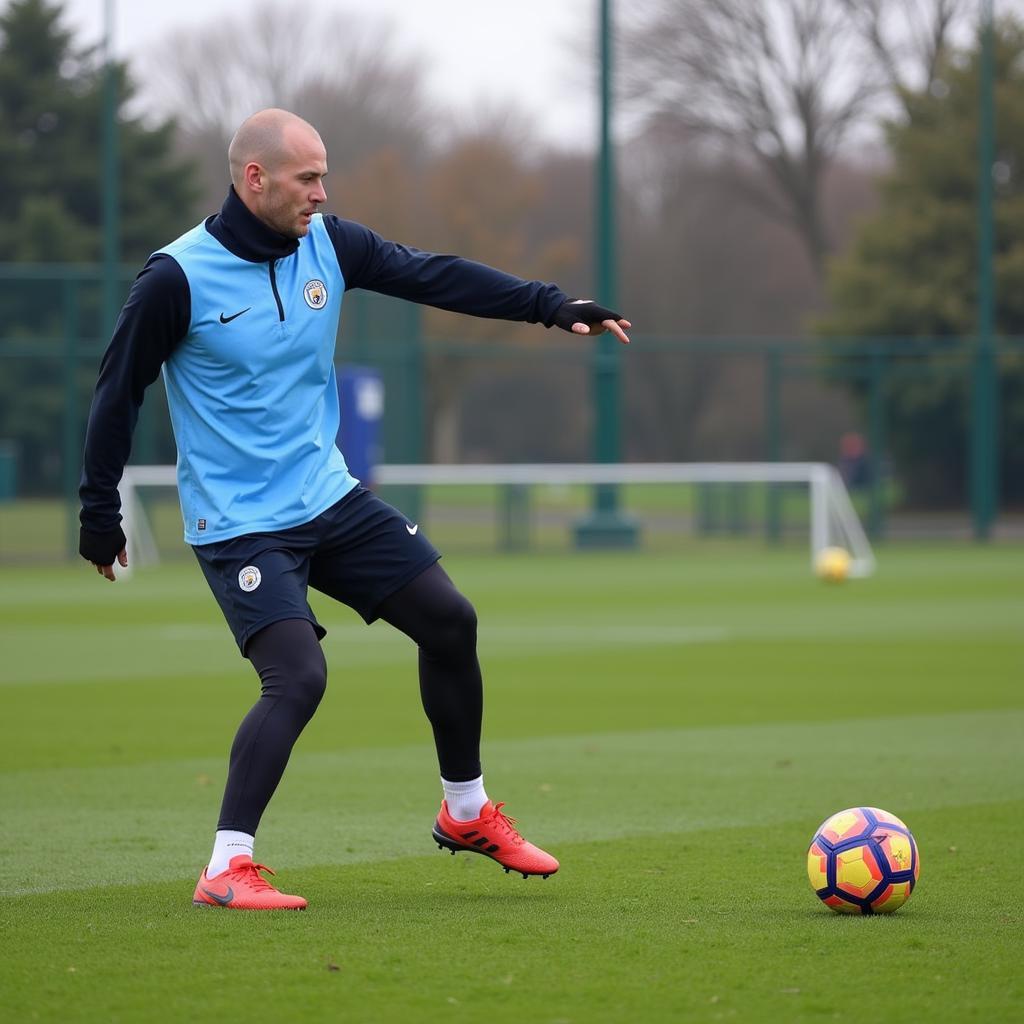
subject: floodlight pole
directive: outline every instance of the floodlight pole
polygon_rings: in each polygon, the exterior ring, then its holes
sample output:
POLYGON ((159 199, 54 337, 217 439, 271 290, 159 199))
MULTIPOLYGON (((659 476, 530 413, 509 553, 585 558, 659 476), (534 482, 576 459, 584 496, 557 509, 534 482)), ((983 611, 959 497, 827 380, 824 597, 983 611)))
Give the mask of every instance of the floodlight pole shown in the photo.
MULTIPOLYGON (((595 300, 612 309, 618 306, 614 144, 611 131, 613 94, 612 90, 613 38, 612 0, 599 0, 600 117, 596 182, 594 266, 596 289, 595 300)), ((612 464, 621 461, 620 382, 620 342, 607 331, 595 340, 592 358, 592 384, 594 423, 593 452, 595 462, 612 464)), ((619 510, 619 489, 615 484, 599 484, 594 487, 591 514, 575 525, 575 539, 577 547, 633 547, 637 541, 637 526, 622 516, 619 510)))
POLYGON ((995 161, 994 65, 995 59, 994 0, 981 0, 981 47, 979 67, 979 106, 977 246, 977 337, 975 353, 972 406, 971 471, 971 499, 975 539, 989 540, 998 505, 998 377, 994 335, 995 313, 995 290, 993 270, 994 218, 993 174, 995 161))
POLYGON ((118 139, 118 103, 117 72, 114 53, 115 0, 104 0, 104 28, 103 47, 104 63, 101 137, 102 142, 101 191, 103 276, 102 297, 102 330, 107 338, 112 333, 118 312, 120 248, 119 201, 120 193, 118 139))

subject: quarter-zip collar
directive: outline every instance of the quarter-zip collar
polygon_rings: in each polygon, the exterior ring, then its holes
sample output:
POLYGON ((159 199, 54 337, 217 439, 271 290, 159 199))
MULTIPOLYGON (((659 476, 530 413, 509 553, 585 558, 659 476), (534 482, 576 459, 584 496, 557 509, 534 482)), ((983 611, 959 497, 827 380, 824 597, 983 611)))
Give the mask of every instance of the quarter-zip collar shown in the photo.
POLYGON ((251 262, 265 262, 287 257, 298 250, 299 240, 285 236, 275 231, 253 214, 245 205, 232 186, 219 213, 207 219, 206 228, 222 245, 239 258, 251 262))

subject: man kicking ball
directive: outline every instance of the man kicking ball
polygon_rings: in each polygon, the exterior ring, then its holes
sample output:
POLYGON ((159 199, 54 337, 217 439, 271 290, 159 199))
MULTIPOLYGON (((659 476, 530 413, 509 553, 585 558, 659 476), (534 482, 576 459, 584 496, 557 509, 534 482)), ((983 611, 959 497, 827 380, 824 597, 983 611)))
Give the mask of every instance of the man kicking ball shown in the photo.
POLYGON ((571 300, 556 285, 523 280, 457 256, 430 254, 386 240, 360 224, 320 213, 327 170, 326 150, 314 127, 290 112, 268 108, 242 123, 228 147, 231 187, 220 211, 151 256, 133 284, 102 362, 88 423, 81 488, 81 554, 109 581, 128 561, 117 492, 145 391, 162 370, 178 452, 177 473, 185 535, 244 657, 251 661, 260 679, 261 695, 242 721, 231 747, 228 774, 212 853, 193 894, 196 905, 242 909, 303 909, 307 900, 277 891, 253 860, 254 836, 298 737, 326 692, 327 667, 320 643, 325 634, 306 600, 309 586, 355 609, 368 623, 381 618, 406 634, 419 648, 420 692, 437 747, 443 798, 432 836, 445 849, 485 854, 510 871, 546 877, 559 869, 558 860, 525 840, 485 790, 480 759, 482 680, 476 652, 476 612, 438 564, 439 553, 415 525, 352 478, 335 443, 340 417, 333 357, 343 294, 359 287, 475 316, 539 323, 584 335, 610 331, 624 343, 629 321, 589 300, 571 300))

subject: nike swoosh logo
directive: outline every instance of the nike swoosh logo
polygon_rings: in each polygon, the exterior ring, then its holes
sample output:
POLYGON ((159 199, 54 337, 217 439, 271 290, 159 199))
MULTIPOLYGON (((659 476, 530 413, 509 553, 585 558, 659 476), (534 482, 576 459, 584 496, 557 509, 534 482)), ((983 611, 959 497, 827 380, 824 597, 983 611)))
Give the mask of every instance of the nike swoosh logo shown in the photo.
POLYGON ((203 892, 221 906, 225 906, 233 900, 234 896, 233 888, 230 886, 225 894, 218 894, 205 887, 201 887, 203 892))
POLYGON ((251 307, 247 307, 247 308, 235 313, 230 316, 226 316, 221 312, 219 319, 222 324, 227 324, 251 309, 251 307))
POLYGON ((406 524, 406 528, 408 533, 413 536, 417 534, 418 530, 418 524, 412 525, 406 524))

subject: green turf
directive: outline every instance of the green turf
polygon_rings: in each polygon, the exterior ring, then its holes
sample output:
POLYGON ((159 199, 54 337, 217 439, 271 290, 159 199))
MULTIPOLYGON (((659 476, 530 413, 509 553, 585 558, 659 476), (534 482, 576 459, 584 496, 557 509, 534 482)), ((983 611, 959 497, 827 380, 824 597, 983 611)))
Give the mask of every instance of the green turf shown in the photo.
POLYGON ((261 831, 257 854, 280 870, 282 885, 311 899, 302 915, 248 915, 191 908, 191 887, 210 845, 231 734, 256 689, 196 568, 172 565, 111 586, 83 568, 6 569, 0 575, 0 883, 5 954, 0 967, 0 1020, 109 1021, 164 1020, 545 1021, 807 1020, 1022 1020, 1020 852, 1024 847, 1024 551, 1018 547, 887 547, 876 577, 833 588, 809 578, 803 553, 720 543, 678 553, 446 559, 447 567, 479 609, 487 695, 485 759, 489 788, 564 865, 550 880, 513 878, 481 858, 441 855, 427 835, 438 797, 435 762, 417 696, 414 653, 403 638, 318 599, 332 674, 327 698, 299 745, 261 831), (803 855, 814 828, 832 811, 861 802, 886 807, 911 824, 922 850, 922 882, 909 904, 890 918, 843 918, 821 906, 807 884, 803 855))

